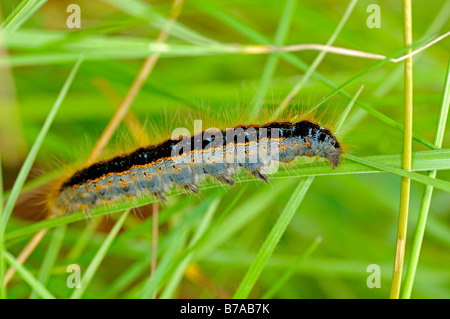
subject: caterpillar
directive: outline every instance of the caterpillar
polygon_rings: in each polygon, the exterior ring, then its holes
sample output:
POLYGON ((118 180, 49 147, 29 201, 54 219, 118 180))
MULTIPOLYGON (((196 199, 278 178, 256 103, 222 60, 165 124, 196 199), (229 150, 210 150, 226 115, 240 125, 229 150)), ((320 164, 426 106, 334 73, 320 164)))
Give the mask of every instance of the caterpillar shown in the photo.
POLYGON ((340 143, 330 130, 308 120, 304 120, 297 122, 278 121, 262 125, 240 125, 224 131, 219 129, 210 129, 194 135, 168 139, 157 145, 141 147, 130 153, 117 156, 111 159, 97 162, 83 169, 77 171, 58 186, 55 192, 51 193, 48 202, 53 213, 66 214, 79 211, 87 213, 94 208, 101 205, 151 193, 162 202, 166 201, 166 192, 175 184, 193 193, 199 193, 198 183, 208 175, 225 184, 234 185, 233 175, 239 170, 244 169, 264 182, 268 182, 268 176, 262 171, 273 162, 289 162, 300 156, 321 157, 328 160, 332 168, 336 168, 339 164, 342 149, 340 143))

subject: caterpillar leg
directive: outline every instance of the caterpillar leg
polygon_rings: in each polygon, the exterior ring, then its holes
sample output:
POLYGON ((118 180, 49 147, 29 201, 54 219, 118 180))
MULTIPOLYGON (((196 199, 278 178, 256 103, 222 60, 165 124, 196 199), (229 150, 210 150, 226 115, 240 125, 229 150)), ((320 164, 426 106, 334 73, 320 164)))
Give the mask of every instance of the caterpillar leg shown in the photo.
POLYGON ((196 184, 187 184, 183 185, 183 188, 188 191, 193 193, 198 194, 200 193, 200 189, 198 188, 196 184))
POLYGON ((154 196, 162 202, 165 203, 167 202, 167 199, 164 192, 162 191, 154 191, 156 192, 152 192, 154 196))
POLYGON ((262 173, 258 170, 251 170, 250 173, 254 176, 260 179, 265 183, 267 183, 269 181, 268 176, 262 173))
POLYGON ((89 208, 85 210, 84 213, 85 218, 90 220, 91 222, 93 221, 93 217, 91 213, 90 214, 90 210, 89 208))
POLYGON ((222 175, 216 176, 216 178, 219 182, 228 184, 232 186, 236 185, 233 179, 230 175, 224 174, 220 174, 222 175))

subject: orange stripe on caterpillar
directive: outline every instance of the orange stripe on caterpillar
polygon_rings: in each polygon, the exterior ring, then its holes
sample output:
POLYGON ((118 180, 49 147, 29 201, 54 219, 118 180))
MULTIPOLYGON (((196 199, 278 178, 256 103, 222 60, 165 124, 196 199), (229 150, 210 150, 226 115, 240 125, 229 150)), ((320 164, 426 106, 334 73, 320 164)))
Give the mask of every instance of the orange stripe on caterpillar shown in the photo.
POLYGON ((162 201, 166 201, 165 193, 175 184, 191 192, 200 193, 197 185, 207 174, 222 183, 234 185, 233 174, 243 168, 266 183, 269 179, 261 171, 273 162, 289 162, 300 156, 319 156, 327 159, 333 168, 338 167, 342 149, 335 136, 327 129, 311 121, 304 120, 299 122, 274 122, 263 125, 242 125, 226 130, 207 130, 191 137, 187 136, 176 139, 169 139, 157 145, 142 147, 128 154, 121 155, 106 161, 100 161, 74 173, 71 177, 64 181, 56 191, 49 194, 49 203, 53 211, 57 213, 86 212, 100 205, 151 193, 162 201))

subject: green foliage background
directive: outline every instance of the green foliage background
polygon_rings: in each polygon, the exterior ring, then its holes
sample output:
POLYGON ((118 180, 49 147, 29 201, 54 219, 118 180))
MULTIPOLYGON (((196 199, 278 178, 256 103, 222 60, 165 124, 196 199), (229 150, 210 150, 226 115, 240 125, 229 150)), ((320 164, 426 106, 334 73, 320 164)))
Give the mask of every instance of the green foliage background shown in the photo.
MULTIPOLYGON (((6 227, 4 247, 13 256, 17 256, 35 232, 47 226, 53 226, 23 266, 55 297, 116 298, 151 297, 154 287, 162 298, 213 298, 233 296, 281 213, 291 210, 294 214, 279 243, 271 242, 276 249, 258 276, 249 297, 301 298, 383 298, 388 297, 395 251, 400 177, 390 173, 366 173, 360 164, 354 171, 361 174, 340 174, 318 161, 282 171, 266 185, 242 175, 242 182, 231 189, 206 182, 199 196, 173 193, 167 205, 159 205, 158 265, 153 281, 149 282, 153 220, 147 209, 124 217, 116 230, 112 226, 119 216, 112 207, 96 213, 91 221, 85 221, 80 214, 42 223, 34 220, 42 206, 18 204, 6 227), (66 286, 68 264, 80 264, 83 276, 94 260, 92 277, 79 293, 66 286), (289 201, 303 174, 309 175, 318 173, 298 208, 289 201), (370 264, 381 266, 381 288, 369 289, 366 284, 370 264), (275 284, 286 274, 290 275, 280 287, 275 284), (98 252, 104 246, 104 256, 98 252)), ((0 61, 6 96, 2 105, 18 111, 18 121, 2 121, 1 139, 11 141, 18 148, 1 148, 4 190, 10 189, 29 148, 33 143, 81 51, 86 55, 39 151, 30 179, 49 180, 60 167, 55 158, 65 163, 82 162, 114 113, 140 68, 143 58, 149 54, 148 45, 160 32, 159 17, 168 17, 172 2, 135 0, 124 3, 117 0, 93 1, 77 1, 81 8, 82 29, 72 31, 66 27, 67 6, 75 1, 22 1, 43 6, 30 16, 15 30, 5 30, 0 61), (9 65, 13 81, 8 82, 9 65)), ((162 56, 132 106, 133 114, 149 127, 167 126, 176 113, 182 117, 205 107, 213 113, 223 109, 230 117, 252 103, 258 89, 267 84, 264 100, 269 107, 277 106, 306 73, 299 65, 310 65, 319 53, 315 51, 281 54, 272 77, 263 77, 268 55, 229 54, 236 44, 273 44, 279 24, 288 23, 283 13, 287 1, 260 1, 188 0, 184 5, 178 21, 181 28, 168 38, 169 48, 162 56)), ((364 88, 343 126, 350 153, 357 156, 380 155, 378 160, 388 164, 386 156, 402 153, 402 131, 375 117, 361 107, 360 103, 376 110, 398 123, 403 123, 403 64, 388 63, 355 79, 344 90, 351 95, 335 94, 319 109, 325 118, 338 119, 360 86, 364 88)), ((403 48, 402 3, 391 1, 369 1, 359 0, 333 45, 389 56, 403 48), (378 2, 381 9, 381 28, 367 28, 367 5, 378 2)), ((450 260, 449 193, 436 189, 433 195, 422 250, 412 293, 413 298, 450 298, 450 260)), ((414 57, 414 132, 431 143, 434 138, 443 96, 450 43, 447 38, 414 57)), ((351 1, 300 1, 293 1, 292 21, 284 40, 284 44, 327 43, 351 1)), ((294 99, 294 104, 310 108, 339 86, 378 61, 328 54, 294 99)), ((444 0, 428 1, 413 2, 413 39, 417 40, 450 30, 450 3, 444 0)), ((30 289, 30 279, 16 273, 6 289, 8 298, 24 298, 42 296, 43 287, 30 289)), ((409 259, 411 244, 424 188, 423 184, 413 182, 411 191, 409 233, 406 245, 406 265, 409 259)), ((425 152, 419 163, 422 171, 439 167, 437 178, 448 182, 450 161, 448 151, 439 157, 425 152)), ((5 0, 1 4, 2 22, 19 5, 20 1, 5 0)), ((119 206, 125 208, 151 203, 152 198, 119 206)), ((428 147, 415 140, 412 151, 429 151, 428 147)), ((109 148, 114 148, 126 128, 122 126, 109 148)), ((39 204, 40 196, 30 196, 24 202, 39 204)), ((447 136, 441 149, 449 149, 450 142, 447 136)))

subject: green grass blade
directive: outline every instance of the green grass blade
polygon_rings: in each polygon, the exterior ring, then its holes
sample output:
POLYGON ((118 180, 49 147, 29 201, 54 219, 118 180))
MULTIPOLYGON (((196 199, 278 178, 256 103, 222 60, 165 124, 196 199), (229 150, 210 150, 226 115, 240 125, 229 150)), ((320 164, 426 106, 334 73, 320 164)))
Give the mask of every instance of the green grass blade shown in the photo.
MULTIPOLYGON (((6 268, 4 256, 4 239, 5 233, 0 231, 0 299, 5 299, 6 297, 6 291, 5 278, 6 268)), ((3 183, 2 164, 1 153, 0 155, 0 229, 3 229, 2 222, 3 224, 3 183)))
MULTIPOLYGON (((44 286, 47 284, 51 271, 54 266, 63 241, 66 229, 66 225, 61 225, 54 230, 53 235, 43 261, 41 267, 38 278, 38 281, 42 283, 44 286)), ((34 299, 37 298, 37 292, 33 290, 30 296, 30 299, 34 299)))
MULTIPOLYGON (((401 286, 404 263, 405 250, 407 233, 410 197, 411 180, 403 175, 401 179, 399 208, 397 232, 396 249, 390 294, 391 299, 398 299, 400 295, 401 286)), ((412 163, 412 145, 413 141, 412 137, 413 123, 413 57, 408 57, 404 62, 404 123, 402 168, 406 171, 411 171, 412 163)), ((412 0, 403 0, 404 45, 409 47, 412 43, 412 0)), ((405 53, 409 54, 413 51, 410 49, 405 53)))
POLYGON ((347 87, 355 81, 366 74, 376 69, 389 62, 390 62, 390 59, 400 56, 412 48, 416 48, 430 41, 430 37, 425 39, 422 39, 414 43, 406 48, 404 48, 388 56, 384 59, 377 62, 371 65, 360 72, 356 75, 346 81, 335 89, 329 94, 319 102, 314 105, 310 111, 311 112, 315 110, 332 97, 347 87))
MULTIPOLYGON (((401 297, 406 299, 410 298, 418 263, 426 225, 433 192, 433 187, 427 184, 423 195, 413 242, 412 247, 411 255, 406 274, 404 286, 401 297)), ((442 145, 449 111, 450 101, 450 61, 449 61, 443 95, 439 118, 437 126, 434 144, 440 148, 442 145)), ((436 170, 428 172, 428 177, 432 178, 436 178, 436 170)))
POLYGON ((226 24, 245 36, 250 39, 257 43, 269 45, 271 42, 270 40, 261 34, 237 19, 228 14, 224 8, 218 6, 216 2, 205 0, 196 0, 192 3, 199 9, 206 12, 222 21, 226 24))
POLYGON ((298 259, 291 265, 275 283, 261 298, 264 299, 269 299, 273 297, 294 274, 302 263, 314 252, 322 241, 322 237, 317 237, 315 240, 308 248, 304 253, 300 255, 298 259))
POLYGON ((4 20, 1 24, 2 29, 4 29, 9 25, 10 25, 12 20, 19 19, 16 17, 20 16, 23 11, 28 9, 34 5, 38 0, 22 0, 13 10, 4 20))
MULTIPOLYGON (((171 275, 171 277, 160 297, 162 299, 174 298, 173 297, 178 286, 186 269, 190 263, 193 257, 193 253, 190 253, 183 258, 176 269, 171 275)), ((191 241, 188 247, 191 247, 196 244, 209 227, 213 216, 216 211, 220 201, 222 197, 216 197, 212 202, 207 209, 201 222, 197 228, 191 241)))
MULTIPOLYGON (((367 172, 379 172, 382 170, 370 170, 367 166, 354 163, 347 162, 342 164, 339 170, 332 170, 323 165, 308 165, 302 166, 302 172, 296 169, 292 170, 293 174, 300 176, 323 175, 357 174, 367 172)), ((449 169, 447 160, 448 150, 443 150, 423 151, 415 152, 414 154, 413 171, 442 170, 449 169), (429 156, 429 162, 427 162, 427 156, 429 156)), ((54 179, 56 175, 52 173, 44 175, 26 184, 22 189, 22 193, 27 185, 29 185, 28 189, 33 189, 37 187, 36 185, 42 185, 54 179)), ((397 155, 377 155, 368 157, 380 162, 384 162, 385 164, 397 166, 397 155)), ((81 213, 80 215, 73 215, 64 223, 68 223, 84 219, 84 217, 81 213)), ((275 178, 284 177, 285 173, 278 173, 275 178)), ((5 199, 9 197, 10 192, 6 191, 4 195, 5 199)), ((135 207, 124 207, 122 210, 135 207)), ((97 214, 93 216, 102 215, 103 214, 97 214)), ((357 105, 358 100, 354 101, 357 105)), ((51 221, 51 227, 54 227, 51 221)), ((249 181, 246 179, 242 181, 249 181)), ((150 203, 148 200, 146 203, 150 203)), ((102 213, 106 214, 107 212, 102 213)))
MULTIPOLYGON (((198 258, 196 254, 197 250, 201 251, 202 248, 206 243, 211 233, 215 231, 216 227, 220 227, 221 223, 230 210, 234 208, 235 204, 239 202, 246 189, 248 185, 245 185, 224 210, 220 214, 216 219, 201 235, 188 249, 184 250, 182 254, 175 260, 171 264, 168 271, 165 274, 160 281, 165 282, 170 275, 177 269, 187 258, 192 259, 198 258)), ((243 226, 245 222, 239 224, 243 226)))
POLYGON ((14 184, 5 207, 0 231, 4 232, 13 209, 22 187, 30 171, 38 152, 47 133, 61 105, 64 100, 82 61, 82 58, 79 59, 71 71, 58 96, 43 126, 24 163, 14 184))
POLYGON ((39 8, 47 2, 47 0, 23 0, 13 11, 5 20, 2 24, 2 27, 5 32, 13 32, 20 28, 39 8))
POLYGON ((85 248, 88 244, 92 237, 95 233, 97 229, 97 228, 102 221, 104 219, 100 218, 97 218, 93 220, 84 228, 77 241, 71 248, 71 249, 67 255, 66 258, 67 261, 73 261, 79 258, 82 254, 85 248))
POLYGON ((302 180, 292 194, 288 202, 281 215, 272 229, 253 262, 246 273, 233 297, 235 299, 240 299, 247 298, 259 277, 263 269, 276 247, 295 213, 300 205, 314 178, 315 177, 309 177, 302 180))
MULTIPOLYGON (((263 194, 258 194, 246 199, 241 206, 235 209, 233 213, 216 226, 216 222, 199 240, 194 246, 192 250, 188 249, 181 257, 178 261, 173 258, 169 264, 164 264, 161 262, 158 266, 154 276, 154 282, 147 286, 144 290, 143 298, 151 298, 152 289, 160 286, 167 281, 168 277, 184 257, 194 251, 196 259, 201 258, 209 253, 254 219, 262 212, 264 208, 272 202, 282 191, 286 190, 289 183, 277 187, 272 193, 270 197, 263 194)), ((225 210, 225 212, 235 205, 232 202, 225 210)), ((220 219, 227 214, 221 213, 220 219)))
MULTIPOLYGON (((170 247, 174 246, 178 247, 176 251, 172 250, 170 255, 164 255, 163 260, 158 265, 154 273, 153 278, 147 282, 141 294, 141 298, 151 298, 154 291, 158 292, 160 288, 164 285, 169 276, 171 276, 179 265, 176 261, 178 256, 174 255, 180 248, 184 246, 184 238, 188 231, 196 227, 194 222, 207 212, 213 205, 215 199, 221 196, 220 191, 211 196, 203 203, 195 208, 193 212, 189 214, 189 216, 183 220, 177 228, 172 231, 170 235, 165 238, 158 247, 158 255, 162 250, 165 244, 169 244, 170 247)), ((197 238, 194 242, 198 242, 197 238)))
POLYGON ((94 257, 86 270, 81 280, 81 288, 75 290, 70 297, 70 299, 77 299, 81 298, 91 282, 101 263, 105 257, 108 250, 117 235, 128 215, 131 210, 126 210, 120 217, 117 221, 112 229, 104 241, 94 257))
MULTIPOLYGON (((147 277, 150 267, 152 254, 147 253, 137 261, 117 278, 109 287, 102 296, 102 298, 111 298, 111 296, 120 294, 123 291, 141 276, 147 277)), ((157 253, 158 258, 162 255, 164 255, 163 260, 167 260, 170 259, 162 269, 167 269, 175 264, 172 261, 173 256, 169 258, 167 254, 171 247, 178 244, 174 243, 178 238, 183 237, 187 229, 193 225, 202 215, 195 212, 193 213, 159 242, 157 253)), ((142 232, 148 232, 153 226, 153 219, 150 219, 139 226, 122 233, 120 237, 116 240, 116 244, 120 243, 123 240, 132 240, 135 236, 142 235, 142 232)), ((182 211, 191 208, 185 206, 189 199, 185 199, 166 209, 158 216, 158 221, 159 225, 166 223, 170 217, 177 213, 182 213, 182 211)), ((140 291, 135 293, 133 297, 139 296, 140 291)), ((156 271, 154 276, 157 276, 156 271)), ((157 271, 161 272, 158 268, 157 271)))
MULTIPOLYGON (((370 160, 370 159, 358 157, 348 154, 343 156, 355 162, 357 162, 380 169, 381 170, 392 173, 398 175, 402 177, 406 177, 419 182, 429 185, 447 192, 450 192, 450 182, 433 178, 423 175, 404 170, 404 169, 394 167, 370 160)), ((448 158, 447 161, 450 161, 448 158)))
MULTIPOLYGON (((153 10, 152 6, 145 2, 138 0, 129 0, 125 1, 119 0, 103 0, 106 2, 120 10, 140 19, 147 21, 151 25, 159 30, 163 29, 166 24, 168 19, 160 15, 153 10)), ((174 21, 170 33, 173 36, 178 38, 183 41, 201 45, 217 42, 185 26, 177 21, 174 21)))
MULTIPOLYGON (((304 75, 298 83, 294 87, 288 95, 281 103, 276 111, 274 116, 275 118, 285 110, 294 98, 303 87, 317 68, 327 53, 328 52, 322 51, 317 56, 304 75)), ((332 35, 329 39, 326 44, 328 46, 332 46, 351 14, 358 0, 352 0, 348 6, 338 25, 332 35)))
POLYGON ((200 247, 204 244, 210 234, 218 227, 225 217, 234 206, 238 203, 248 187, 248 185, 244 185, 240 191, 220 214, 212 224, 202 235, 195 243, 186 250, 183 253, 180 257, 177 263, 176 263, 171 267, 178 267, 179 263, 183 260, 189 255, 195 252, 200 247))
POLYGON ((152 298, 155 293, 157 293, 161 286, 162 286, 165 275, 176 257, 176 253, 177 254, 184 244, 187 236, 188 229, 184 228, 180 228, 180 232, 178 236, 172 239, 171 245, 164 255, 162 260, 159 263, 152 277, 148 280, 141 293, 140 298, 143 299, 148 299, 152 298))
POLYGON ((196 251, 196 258, 200 258, 211 253, 216 247, 225 242, 245 226, 253 220, 284 191, 286 191, 292 185, 289 183, 284 184, 278 184, 271 192, 271 196, 267 196, 263 191, 261 194, 256 194, 248 198, 238 207, 212 231, 205 238, 203 242, 196 251))
POLYGON ((343 125, 349 114, 353 106, 358 98, 364 87, 363 85, 362 85, 352 99, 348 105, 344 110, 341 116, 337 122, 335 126, 336 134, 343 134, 341 133, 342 131, 343 125))
MULTIPOLYGON (((201 9, 208 10, 208 13, 214 16, 248 38, 256 42, 257 43, 269 45, 270 41, 264 36, 237 19, 228 14, 223 8, 219 8, 217 5, 210 1, 200 0, 196 0, 195 3, 201 9)), ((368 112, 369 114, 391 126, 403 131, 403 125, 395 121, 367 104, 357 100, 356 104, 368 112)), ((335 89, 334 94, 339 94, 351 101, 352 96, 342 88, 318 72, 312 72, 312 76, 333 89, 335 89)), ((311 66, 295 55, 287 52, 280 52, 279 55, 282 59, 294 66, 306 72, 311 66)), ((420 143, 432 149, 436 149, 436 146, 426 140, 413 132, 413 138, 420 143)), ((430 40, 429 37, 418 42, 421 44, 430 40)))
POLYGON ((113 282, 111 284, 105 291, 101 296, 102 299, 109 299, 113 297, 113 296, 117 296, 125 289, 141 276, 144 272, 149 270, 151 261, 151 254, 147 254, 144 259, 135 262, 127 269, 113 282))
MULTIPOLYGON (((352 174, 375 173, 386 172, 385 166, 397 168, 401 168, 401 155, 374 155, 376 156, 359 157, 355 157, 355 161, 343 161, 340 165, 338 169, 333 169, 328 165, 324 163, 315 163, 302 165, 297 168, 286 170, 282 170, 272 177, 270 177, 271 180, 286 179, 291 179, 308 176, 326 176, 352 174), (358 160, 366 160, 375 165, 364 164, 358 160)), ((417 171, 440 170, 450 169, 450 149, 436 150, 415 152, 413 155, 414 160, 412 170, 417 171)), ((8 241, 15 238, 29 235, 46 228, 51 228, 60 225, 85 220, 84 213, 74 213, 67 216, 63 216, 47 220, 36 222, 28 226, 10 231, 5 234, 5 240, 8 241)), ((100 207, 95 209, 90 213, 93 217, 105 215, 149 204, 156 200, 152 197, 144 197, 134 202, 123 202, 116 204, 112 204, 111 207, 100 207)), ((222 187, 217 184, 207 183, 198 187, 202 190, 222 187)), ((254 177, 241 179, 240 182, 244 183, 257 180, 254 177)), ((180 191, 175 190, 170 193, 169 197, 184 194, 180 191)), ((228 226, 233 230, 232 224, 228 226)), ((214 237, 209 240, 215 241, 214 237)))
POLYGON ((55 297, 46 289, 44 285, 37 280, 23 265, 19 264, 15 258, 8 252, 4 251, 5 258, 11 266, 15 268, 17 272, 32 289, 41 297, 47 299, 55 299, 55 297))
MULTIPOLYGON (((424 34, 424 37, 428 37, 435 33, 439 33, 449 18, 448 12, 450 12, 450 2, 444 2, 443 6, 441 7, 432 23, 424 34)), ((403 75, 403 66, 399 65, 387 78, 385 82, 384 80, 381 84, 373 93, 374 96, 379 97, 385 96, 394 86, 394 85, 400 81, 403 75)), ((423 51, 414 56, 414 59, 417 63, 423 55, 423 51)))
MULTIPOLYGON (((291 196, 288 203, 272 229, 268 237, 261 248, 257 256, 248 270, 240 284, 233 298, 247 298, 260 275, 264 267, 272 254, 289 223, 307 192, 314 179, 314 175, 309 177, 302 179, 294 192, 291 196)), ((337 129, 340 130, 348 115, 355 101, 358 97, 363 87, 361 87, 350 102, 339 119, 337 129)))
MULTIPOLYGON (((278 64, 280 58, 277 53, 273 53, 269 55, 269 56, 264 67, 258 87, 254 97, 249 107, 250 111, 250 115, 253 119, 257 115, 262 105, 268 90, 269 86, 278 64)), ((296 11, 298 0, 287 0, 284 11, 278 27, 273 45, 276 46, 282 46, 284 43, 288 34, 289 29, 292 23, 293 17, 296 11)))

